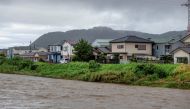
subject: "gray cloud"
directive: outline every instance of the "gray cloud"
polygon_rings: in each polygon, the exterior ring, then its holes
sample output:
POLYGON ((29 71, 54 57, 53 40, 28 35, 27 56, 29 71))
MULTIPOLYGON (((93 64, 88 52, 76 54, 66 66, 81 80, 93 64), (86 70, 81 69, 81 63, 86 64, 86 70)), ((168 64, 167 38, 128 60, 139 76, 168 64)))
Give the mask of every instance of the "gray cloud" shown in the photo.
POLYGON ((22 43, 26 43, 30 40, 35 40, 38 36, 51 31, 64 31, 72 29, 89 28, 96 26, 109 26, 115 29, 133 30, 151 33, 161 33, 173 30, 182 30, 186 29, 187 19, 187 10, 185 7, 181 7, 180 4, 185 2, 187 0, 0 0, 0 48, 4 47, 12 46, 13 43, 22 45, 22 43), (6 42, 6 46, 4 44, 6 42))

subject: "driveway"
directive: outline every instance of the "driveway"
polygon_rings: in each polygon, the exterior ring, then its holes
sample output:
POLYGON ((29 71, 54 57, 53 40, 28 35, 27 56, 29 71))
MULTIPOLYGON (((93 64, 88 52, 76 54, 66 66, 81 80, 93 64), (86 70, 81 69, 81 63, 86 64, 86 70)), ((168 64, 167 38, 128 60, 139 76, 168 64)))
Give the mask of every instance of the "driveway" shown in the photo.
POLYGON ((130 86, 113 84, 95 83, 76 81, 65 80, 44 78, 18 75, 0 74, 0 109, 190 109, 190 90, 184 90, 161 88, 152 88, 146 87, 130 86))

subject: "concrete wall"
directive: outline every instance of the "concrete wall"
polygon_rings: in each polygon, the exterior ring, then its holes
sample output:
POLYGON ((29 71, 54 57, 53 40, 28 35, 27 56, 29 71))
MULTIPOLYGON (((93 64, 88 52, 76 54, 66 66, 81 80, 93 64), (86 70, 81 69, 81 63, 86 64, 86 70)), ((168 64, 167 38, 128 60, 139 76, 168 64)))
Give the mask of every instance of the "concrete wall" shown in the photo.
POLYGON ((175 65, 177 62, 177 58, 180 57, 187 57, 188 58, 188 62, 190 65, 190 54, 187 53, 182 50, 180 50, 174 53, 174 61, 175 65))

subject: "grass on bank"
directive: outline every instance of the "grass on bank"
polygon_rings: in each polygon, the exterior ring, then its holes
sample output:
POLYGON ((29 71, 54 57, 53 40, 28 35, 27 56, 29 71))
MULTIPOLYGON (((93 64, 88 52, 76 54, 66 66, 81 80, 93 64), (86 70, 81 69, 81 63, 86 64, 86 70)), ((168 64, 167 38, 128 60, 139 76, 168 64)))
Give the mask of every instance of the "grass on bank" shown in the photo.
POLYGON ((184 89, 190 89, 190 65, 185 65, 163 64, 140 64, 136 63, 124 64, 99 64, 93 61, 89 62, 90 63, 80 62, 74 62, 67 64, 58 64, 38 63, 34 63, 30 61, 17 58, 17 59, 8 60, 6 59, 1 62, 0 67, 0 72, 5 73, 11 73, 29 75, 44 77, 54 78, 65 79, 78 80, 94 82, 95 82, 118 83, 130 85, 131 85, 153 86, 158 87, 179 88, 184 89))

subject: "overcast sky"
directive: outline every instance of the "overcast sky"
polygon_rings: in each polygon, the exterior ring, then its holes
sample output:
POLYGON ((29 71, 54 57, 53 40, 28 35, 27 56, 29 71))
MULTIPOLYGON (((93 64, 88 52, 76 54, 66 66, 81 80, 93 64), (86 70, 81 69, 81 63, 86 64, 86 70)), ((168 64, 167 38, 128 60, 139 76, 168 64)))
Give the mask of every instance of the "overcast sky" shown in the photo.
POLYGON ((187 26, 187 8, 179 6, 187 0, 0 0, 0 48, 5 48, 10 46, 21 45, 25 45, 29 44, 30 40, 33 41, 41 35, 48 32, 59 31, 65 31, 73 29, 86 29, 91 28, 95 26, 106 26, 110 27, 114 29, 131 30, 157 34, 162 33, 169 31, 181 30, 185 30, 187 26))

